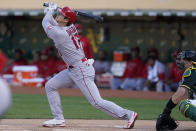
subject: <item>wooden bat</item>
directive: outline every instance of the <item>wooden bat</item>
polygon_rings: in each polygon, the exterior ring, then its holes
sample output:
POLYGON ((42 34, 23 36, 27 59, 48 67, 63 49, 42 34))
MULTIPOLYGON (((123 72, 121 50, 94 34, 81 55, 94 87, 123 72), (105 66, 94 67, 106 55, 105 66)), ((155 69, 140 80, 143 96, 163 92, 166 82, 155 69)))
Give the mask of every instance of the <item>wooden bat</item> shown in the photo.
MULTIPOLYGON (((82 16, 87 18, 92 19, 98 22, 103 22, 104 21, 103 17, 95 15, 94 15, 80 11, 76 10, 74 10, 75 12, 78 16, 82 16)), ((43 6, 48 7, 49 6, 48 3, 43 3, 43 6)), ((57 7, 61 9, 63 8, 57 7)))

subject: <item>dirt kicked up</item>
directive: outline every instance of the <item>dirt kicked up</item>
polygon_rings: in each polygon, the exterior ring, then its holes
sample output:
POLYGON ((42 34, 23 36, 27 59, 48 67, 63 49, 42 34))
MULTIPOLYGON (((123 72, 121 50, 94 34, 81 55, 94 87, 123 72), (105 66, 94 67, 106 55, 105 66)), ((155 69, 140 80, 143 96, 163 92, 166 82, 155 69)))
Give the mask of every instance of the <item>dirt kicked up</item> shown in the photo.
MULTIPOLYGON (((0 131, 124 131, 129 129, 123 129, 122 130, 122 126, 126 123, 125 122, 124 120, 92 120, 74 119, 67 119, 66 122, 66 126, 64 127, 54 127, 50 128, 42 127, 42 123, 47 119, 2 119, 0 123, 0 131)), ((156 131, 155 128, 155 121, 149 120, 137 120, 133 129, 130 129, 128 130, 135 131, 156 131)), ((196 131, 195 128, 195 123, 190 121, 180 121, 179 124, 180 124, 178 128, 174 131, 196 131)))

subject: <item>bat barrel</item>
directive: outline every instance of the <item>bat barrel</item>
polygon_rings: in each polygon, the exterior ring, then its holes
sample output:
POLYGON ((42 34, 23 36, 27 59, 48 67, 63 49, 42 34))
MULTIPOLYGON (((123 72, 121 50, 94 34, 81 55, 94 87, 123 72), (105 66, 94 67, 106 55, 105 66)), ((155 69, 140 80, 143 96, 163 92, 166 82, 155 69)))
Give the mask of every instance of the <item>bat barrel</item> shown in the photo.
MULTIPOLYGON (((90 14, 83 12, 75 10, 76 14, 80 16, 86 17, 91 19, 95 19, 94 20, 99 22, 103 22, 103 17, 90 14)), ((43 3, 43 6, 48 7, 49 7, 49 3, 45 3, 47 2, 43 3)), ((59 8, 59 7, 58 6, 58 8, 59 8)), ((60 9, 61 9, 61 8, 60 7, 60 9)))
POLYGON ((93 19, 99 22, 103 22, 104 21, 103 17, 94 15, 87 13, 75 10, 77 11, 74 11, 78 14, 77 15, 85 17, 92 19, 93 19))

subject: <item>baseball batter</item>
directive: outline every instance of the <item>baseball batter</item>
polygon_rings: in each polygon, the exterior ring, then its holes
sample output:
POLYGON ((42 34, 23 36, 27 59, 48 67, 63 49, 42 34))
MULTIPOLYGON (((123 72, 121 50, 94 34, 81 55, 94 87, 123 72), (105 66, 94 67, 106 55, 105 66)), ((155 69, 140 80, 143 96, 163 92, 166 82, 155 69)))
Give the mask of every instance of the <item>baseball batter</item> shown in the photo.
POLYGON ((136 119, 138 115, 136 112, 125 109, 119 106, 112 102, 102 99, 99 92, 97 87, 94 82, 95 71, 92 65, 93 61, 92 59, 89 60, 85 58, 84 52, 81 45, 77 30, 73 24, 76 19, 76 14, 73 10, 68 7, 65 7, 61 9, 57 8, 57 5, 50 2, 48 2, 49 6, 44 10, 45 14, 44 19, 43 17, 42 25, 48 37, 54 41, 56 47, 61 55, 62 58, 68 66, 68 68, 62 71, 48 81, 45 86, 46 91, 51 110, 54 117, 54 119, 44 122, 43 126, 49 127, 58 126, 65 126, 65 122, 61 105, 59 94, 57 90, 59 88, 71 87, 74 83, 77 85, 88 100, 94 107, 101 110, 114 117, 119 118, 126 119, 128 122, 125 128, 129 129, 133 127, 136 119), (58 10, 58 13, 54 20, 53 16, 54 10, 58 10))

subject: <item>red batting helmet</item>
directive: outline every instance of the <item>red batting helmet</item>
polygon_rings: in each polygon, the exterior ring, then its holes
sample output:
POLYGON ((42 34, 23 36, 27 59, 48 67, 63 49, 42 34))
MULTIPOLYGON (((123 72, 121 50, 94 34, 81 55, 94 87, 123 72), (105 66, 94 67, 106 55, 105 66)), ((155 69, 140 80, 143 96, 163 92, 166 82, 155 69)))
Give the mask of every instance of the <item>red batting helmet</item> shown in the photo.
POLYGON ((64 7, 61 11, 61 12, 65 17, 69 19, 70 24, 73 24, 71 23, 75 22, 76 18, 76 14, 75 11, 74 11, 68 7, 64 7))

